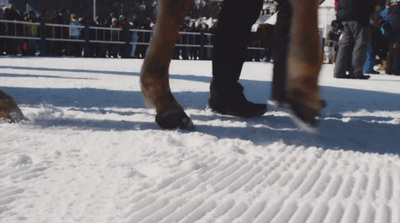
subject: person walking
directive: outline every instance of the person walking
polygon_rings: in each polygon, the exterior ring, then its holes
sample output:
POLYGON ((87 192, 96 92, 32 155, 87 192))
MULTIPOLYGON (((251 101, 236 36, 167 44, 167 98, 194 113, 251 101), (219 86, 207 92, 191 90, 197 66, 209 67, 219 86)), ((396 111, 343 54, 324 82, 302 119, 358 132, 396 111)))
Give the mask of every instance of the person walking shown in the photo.
POLYGON ((263 4, 263 0, 244 1, 242 0, 225 0, 221 9, 217 26, 214 45, 214 51, 212 63, 212 73, 213 77, 210 86, 210 97, 208 103, 209 108, 215 112, 223 114, 241 117, 248 117, 259 116, 263 114, 267 111, 266 105, 253 103, 247 100, 243 92, 244 90, 243 86, 238 82, 242 68, 247 56, 247 49, 248 39, 251 31, 251 27, 257 19, 262 8, 263 4))
MULTIPOLYGON (((214 52, 212 64, 213 72, 213 77, 210 86, 210 96, 208 106, 212 110, 219 113, 242 117, 251 117, 263 115, 267 110, 266 104, 254 103, 247 100, 243 93, 244 89, 242 85, 238 82, 243 64, 246 59, 247 53, 247 45, 252 26, 257 19, 261 10, 263 1, 251 1, 251 3, 244 3, 238 0, 225 0, 222 7, 216 30, 214 45, 214 52)), ((288 53, 289 53, 290 32, 293 14, 291 1, 287 0, 277 0, 278 5, 277 7, 278 13, 277 22, 274 28, 273 35, 273 56, 274 60, 273 75, 273 79, 269 103, 277 107, 287 108, 291 107, 286 92, 286 84, 288 75, 287 66, 288 53)), ((311 117, 306 121, 315 122, 315 116, 311 117)), ((321 107, 325 106, 326 102, 321 100, 321 107)))
POLYGON ((374 12, 374 8, 377 3, 377 0, 338 0, 337 3, 338 8, 337 15, 337 19, 343 24, 343 30, 341 38, 339 41, 339 48, 334 71, 334 78, 341 78, 364 79, 369 79, 371 76, 363 74, 363 66, 366 59, 368 46, 370 38, 369 18, 370 14, 374 12))

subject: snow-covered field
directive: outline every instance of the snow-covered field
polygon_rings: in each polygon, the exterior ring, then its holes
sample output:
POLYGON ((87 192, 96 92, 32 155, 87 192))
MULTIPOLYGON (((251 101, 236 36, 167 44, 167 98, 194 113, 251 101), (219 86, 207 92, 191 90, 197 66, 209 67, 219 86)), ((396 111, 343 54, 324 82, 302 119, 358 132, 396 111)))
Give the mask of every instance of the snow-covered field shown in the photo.
MULTIPOLYGON (((145 108, 139 89, 139 71, 143 60, 62 58, 0 58, 0 89, 13 96, 30 121, 16 124, 0 123, 0 223, 29 222, 36 223, 91 222, 227 222, 318 223, 323 222, 400 223, 400 76, 373 75, 370 80, 345 80, 332 78, 333 65, 324 65, 320 75, 323 97, 328 102, 317 134, 306 134, 295 126, 286 112, 269 106, 269 112, 262 117, 246 119, 224 116, 205 110, 212 64, 208 61, 173 61, 171 65, 171 85, 176 97, 186 109, 197 127, 194 131, 168 131, 159 129, 154 122, 154 110, 145 108)), ((249 99, 261 103, 269 99, 272 73, 272 63, 245 63, 241 82, 249 99)))

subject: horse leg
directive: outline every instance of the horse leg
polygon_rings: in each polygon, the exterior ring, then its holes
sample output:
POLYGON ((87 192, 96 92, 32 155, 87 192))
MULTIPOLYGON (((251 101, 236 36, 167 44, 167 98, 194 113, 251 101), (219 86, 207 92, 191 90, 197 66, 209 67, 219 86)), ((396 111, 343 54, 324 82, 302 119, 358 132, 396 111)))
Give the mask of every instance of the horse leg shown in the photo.
POLYGON ((291 39, 289 44, 289 48, 287 64, 288 74, 286 86, 287 99, 290 105, 291 109, 295 116, 300 122, 306 130, 312 131, 317 124, 317 120, 323 107, 320 98, 320 93, 318 85, 318 78, 322 62, 318 26, 318 12, 319 0, 292 0, 293 12, 291 31, 291 39))
POLYGON ((142 96, 147 105, 155 107, 156 111, 156 121, 159 126, 163 128, 170 129, 178 128, 185 129, 193 128, 193 124, 182 108, 172 95, 169 84, 169 67, 173 54, 175 44, 179 37, 179 33, 180 27, 183 22, 188 10, 190 4, 190 0, 161 0, 160 4, 153 36, 142 66, 140 79, 142 96))
POLYGON ((2 91, 0 91, 0 119, 6 119, 10 121, 11 122, 18 122, 26 119, 22 113, 16 102, 13 98, 2 91))

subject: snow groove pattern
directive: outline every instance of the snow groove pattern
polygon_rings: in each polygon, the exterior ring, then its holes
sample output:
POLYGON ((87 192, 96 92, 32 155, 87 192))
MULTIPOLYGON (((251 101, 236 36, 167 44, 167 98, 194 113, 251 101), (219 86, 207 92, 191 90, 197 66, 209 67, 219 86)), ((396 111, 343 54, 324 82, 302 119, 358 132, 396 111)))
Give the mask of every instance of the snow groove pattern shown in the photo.
MULTIPOLYGON (((28 139, 23 136, 15 143, 12 138, 8 136, 6 132, 2 133, 2 138, 4 139, 0 148, 0 221, 2 215, 15 215, 12 211, 14 205, 18 202, 20 198, 26 196, 23 194, 27 193, 26 189, 19 187, 18 184, 29 183, 32 179, 40 177, 47 168, 45 165, 37 164, 33 163, 32 158, 27 155, 22 153, 15 144, 22 143, 28 139), (11 184, 15 186, 7 186, 11 184)), ((22 218, 18 220, 25 220, 22 218)))
MULTIPOLYGON (((354 162, 353 157, 341 157, 336 160, 323 158, 327 154, 321 153, 311 155, 301 147, 288 147, 283 153, 274 147, 265 152, 265 159, 260 159, 259 155, 246 154, 223 156, 228 158, 218 159, 218 152, 211 151, 207 157, 200 153, 196 155, 190 154, 189 162, 172 168, 173 175, 160 178, 156 180, 154 185, 140 190, 133 191, 131 205, 125 208, 127 222, 269 222, 275 223, 288 222, 305 222, 309 223, 330 222, 341 222, 345 223, 362 222, 397 222, 398 214, 391 210, 398 207, 399 191, 398 180, 393 177, 392 170, 380 169, 378 165, 374 166, 365 161, 361 162, 354 162)), ((171 154, 162 155, 169 158, 161 162, 169 163, 168 159, 176 160, 180 158, 171 154)), ((158 157, 150 153, 148 158, 158 157)))

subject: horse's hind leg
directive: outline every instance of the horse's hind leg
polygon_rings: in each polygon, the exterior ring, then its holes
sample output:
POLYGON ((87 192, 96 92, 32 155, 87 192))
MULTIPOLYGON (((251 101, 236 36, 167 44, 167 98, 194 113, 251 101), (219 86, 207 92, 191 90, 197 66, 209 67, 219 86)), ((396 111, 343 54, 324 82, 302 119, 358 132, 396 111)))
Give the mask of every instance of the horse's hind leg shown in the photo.
POLYGON ((191 120, 185 113, 183 109, 172 95, 169 84, 169 67, 173 54, 175 44, 179 36, 179 31, 186 15, 190 4, 190 0, 163 0, 158 2, 160 3, 159 10, 153 36, 144 61, 141 72, 141 89, 144 100, 148 105, 156 107, 156 122, 160 127, 168 129, 180 128, 185 129, 189 129, 193 127, 191 120))
POLYGON ((320 99, 320 94, 318 84, 318 78, 321 66, 321 55, 320 42, 318 28, 318 10, 319 0, 292 0, 293 12, 291 31, 291 38, 289 46, 288 60, 287 65, 288 73, 286 89, 287 97, 293 113, 306 127, 314 128, 317 124, 317 119, 323 106, 320 99))

